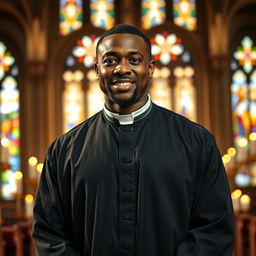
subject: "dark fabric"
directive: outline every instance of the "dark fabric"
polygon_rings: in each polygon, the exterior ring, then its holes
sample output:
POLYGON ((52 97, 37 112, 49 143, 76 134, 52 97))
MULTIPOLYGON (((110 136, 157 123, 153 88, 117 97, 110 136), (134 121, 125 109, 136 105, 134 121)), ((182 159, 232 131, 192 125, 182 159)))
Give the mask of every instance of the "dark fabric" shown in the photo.
POLYGON ((49 148, 41 178, 34 209, 34 219, 33 236, 39 255, 46 255, 129 256, 231 256, 234 237, 233 213, 225 171, 213 136, 204 128, 168 110, 153 105, 152 109, 148 116, 132 125, 121 126, 106 119, 101 111, 97 114, 55 141, 49 148))

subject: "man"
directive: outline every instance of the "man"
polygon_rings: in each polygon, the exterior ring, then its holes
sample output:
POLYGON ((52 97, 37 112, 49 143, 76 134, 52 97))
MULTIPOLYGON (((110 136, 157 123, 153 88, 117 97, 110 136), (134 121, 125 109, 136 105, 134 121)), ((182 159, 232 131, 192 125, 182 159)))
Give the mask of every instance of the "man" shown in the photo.
POLYGON ((151 57, 151 47, 149 39, 138 29, 129 25, 118 25, 102 35, 97 46, 97 59, 95 67, 101 89, 105 95, 105 105, 104 109, 55 141, 48 150, 35 203, 33 236, 39 255, 137 256, 230 256, 232 252, 234 234, 232 206, 224 167, 213 136, 201 126, 179 115, 151 103, 148 93, 149 86, 154 70, 154 63, 151 57))

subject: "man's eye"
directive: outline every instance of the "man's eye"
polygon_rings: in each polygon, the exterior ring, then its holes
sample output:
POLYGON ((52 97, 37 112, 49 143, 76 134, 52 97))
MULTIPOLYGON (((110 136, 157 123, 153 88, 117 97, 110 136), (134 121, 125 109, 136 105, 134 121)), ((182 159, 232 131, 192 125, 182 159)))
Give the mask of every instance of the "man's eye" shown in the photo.
POLYGON ((139 64, 142 60, 140 58, 134 57, 130 59, 130 62, 133 64, 139 64))
POLYGON ((107 58, 105 59, 104 59, 103 63, 108 65, 115 64, 117 60, 114 58, 107 58))

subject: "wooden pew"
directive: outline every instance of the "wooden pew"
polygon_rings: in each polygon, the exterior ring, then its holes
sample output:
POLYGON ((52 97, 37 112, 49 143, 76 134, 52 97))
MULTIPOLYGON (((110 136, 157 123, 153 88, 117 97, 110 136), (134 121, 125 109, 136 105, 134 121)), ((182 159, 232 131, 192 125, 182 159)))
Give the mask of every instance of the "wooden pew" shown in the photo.
MULTIPOLYGON (((247 255, 248 251, 252 250, 251 249, 250 246, 251 248, 250 236, 251 222, 254 217, 253 215, 247 214, 238 214, 235 219, 236 229, 236 236, 235 245, 234 256, 243 256, 247 255)), ((256 256, 256 254, 253 254, 249 256, 256 256)))
POLYGON ((255 256, 256 254, 256 216, 253 216, 250 221, 249 226, 249 256, 255 256))
POLYGON ((23 251, 24 253, 23 240, 23 235, 17 224, 10 226, 4 226, 1 228, 2 230, 3 239, 5 244, 4 249, 4 253, 8 255, 8 254, 18 256, 24 256, 23 251))

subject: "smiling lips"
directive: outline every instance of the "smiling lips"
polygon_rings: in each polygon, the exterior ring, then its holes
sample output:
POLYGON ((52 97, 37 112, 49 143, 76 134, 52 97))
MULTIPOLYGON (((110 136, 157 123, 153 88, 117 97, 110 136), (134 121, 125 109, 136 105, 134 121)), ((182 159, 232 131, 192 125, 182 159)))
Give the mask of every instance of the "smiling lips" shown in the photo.
POLYGON ((135 83, 136 82, 128 81, 115 81, 113 84, 113 88, 114 88, 121 91, 126 91, 132 88, 135 83))

